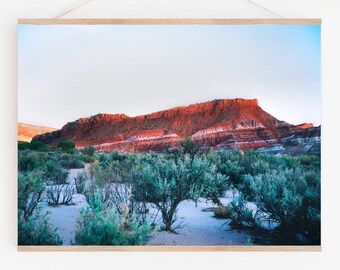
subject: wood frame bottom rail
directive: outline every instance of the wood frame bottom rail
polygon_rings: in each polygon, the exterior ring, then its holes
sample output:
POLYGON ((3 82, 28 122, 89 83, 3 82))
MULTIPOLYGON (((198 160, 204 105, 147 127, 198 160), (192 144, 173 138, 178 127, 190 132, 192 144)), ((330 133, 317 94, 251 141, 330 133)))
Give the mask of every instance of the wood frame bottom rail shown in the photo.
POLYGON ((125 252, 127 251, 132 252, 169 252, 167 251, 175 252, 182 251, 191 252, 195 251, 202 252, 209 252, 213 251, 224 252, 236 252, 240 251, 245 252, 254 252, 252 251, 261 252, 317 252, 321 251, 321 246, 18 246, 17 250, 21 252, 38 252, 65 251, 72 252, 76 251, 91 252, 114 251, 125 252))

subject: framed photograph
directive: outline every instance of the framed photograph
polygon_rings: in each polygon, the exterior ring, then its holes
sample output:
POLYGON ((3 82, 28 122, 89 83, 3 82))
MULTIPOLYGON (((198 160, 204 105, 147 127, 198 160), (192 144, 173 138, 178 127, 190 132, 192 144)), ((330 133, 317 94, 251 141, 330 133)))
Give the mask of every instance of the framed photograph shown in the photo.
POLYGON ((43 19, 19 19, 18 31, 18 251, 95 251, 100 250, 119 251, 321 251, 320 164, 321 132, 320 83, 320 45, 321 19, 315 19, 43 19))

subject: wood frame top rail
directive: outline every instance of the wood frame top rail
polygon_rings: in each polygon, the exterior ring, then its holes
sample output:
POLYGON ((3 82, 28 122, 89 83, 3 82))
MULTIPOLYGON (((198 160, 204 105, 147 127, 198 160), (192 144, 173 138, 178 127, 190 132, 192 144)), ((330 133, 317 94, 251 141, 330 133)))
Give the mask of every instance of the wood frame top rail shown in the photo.
POLYGON ((123 18, 107 19, 97 19, 93 18, 89 19, 38 19, 22 18, 17 20, 19 24, 42 25, 70 25, 68 24, 77 25, 204 25, 208 24, 213 25, 260 25, 264 24, 281 25, 320 25, 322 21, 320 18, 309 18, 303 19, 299 18, 277 19, 220 19, 216 18, 206 19, 195 19, 191 18, 177 19, 159 19, 155 18, 151 19, 133 19, 135 18, 127 19, 123 18))

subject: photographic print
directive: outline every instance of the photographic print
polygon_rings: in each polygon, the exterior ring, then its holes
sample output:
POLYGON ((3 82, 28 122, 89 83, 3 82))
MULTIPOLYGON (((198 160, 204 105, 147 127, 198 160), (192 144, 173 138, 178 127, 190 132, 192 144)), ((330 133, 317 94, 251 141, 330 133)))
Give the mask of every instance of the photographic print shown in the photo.
POLYGON ((320 178, 321 121, 320 88, 320 22, 279 24, 265 22, 252 24, 205 23, 199 20, 179 24, 164 21, 146 24, 130 21, 101 24, 80 23, 76 24, 31 23, 27 21, 18 24, 18 246, 107 247, 129 247, 140 246, 154 250, 187 247, 207 248, 292 246, 301 247, 321 245, 320 178))

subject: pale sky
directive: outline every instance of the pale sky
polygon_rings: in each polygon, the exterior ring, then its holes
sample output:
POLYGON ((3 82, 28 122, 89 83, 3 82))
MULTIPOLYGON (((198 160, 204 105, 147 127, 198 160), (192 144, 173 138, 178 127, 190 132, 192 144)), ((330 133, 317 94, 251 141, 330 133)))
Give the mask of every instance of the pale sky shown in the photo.
POLYGON ((246 98, 258 98, 260 106, 275 117, 292 124, 311 122, 318 126, 321 122, 320 93, 320 26, 269 26, 264 25, 242 26, 221 25, 193 26, 148 26, 110 25, 100 26, 81 25, 77 26, 53 25, 18 25, 18 57, 19 65, 18 122, 60 128, 68 122, 100 113, 123 113, 130 116, 142 115, 169 108, 217 99, 246 98))

